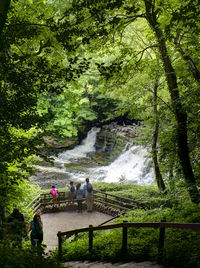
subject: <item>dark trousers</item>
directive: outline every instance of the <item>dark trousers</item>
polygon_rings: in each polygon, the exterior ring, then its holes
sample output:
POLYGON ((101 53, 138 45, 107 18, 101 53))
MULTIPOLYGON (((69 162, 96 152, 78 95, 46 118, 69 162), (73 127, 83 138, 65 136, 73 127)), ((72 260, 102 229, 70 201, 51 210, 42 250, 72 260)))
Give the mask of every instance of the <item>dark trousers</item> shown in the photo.
POLYGON ((78 212, 82 212, 82 200, 77 200, 78 206, 78 212))
POLYGON ((38 236, 33 236, 31 233, 31 242, 32 246, 40 246, 43 240, 43 234, 37 235, 38 236))

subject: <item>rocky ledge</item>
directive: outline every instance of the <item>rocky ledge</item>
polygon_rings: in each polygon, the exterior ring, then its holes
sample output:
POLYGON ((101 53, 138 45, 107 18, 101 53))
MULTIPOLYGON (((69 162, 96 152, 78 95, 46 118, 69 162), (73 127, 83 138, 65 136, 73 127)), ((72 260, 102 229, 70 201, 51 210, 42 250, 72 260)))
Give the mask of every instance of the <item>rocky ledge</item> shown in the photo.
POLYGON ((116 123, 110 123, 112 124, 102 126, 102 129, 107 130, 111 132, 117 136, 119 137, 130 138, 134 138, 138 136, 137 131, 137 127, 139 127, 135 124, 131 125, 119 125, 116 123))

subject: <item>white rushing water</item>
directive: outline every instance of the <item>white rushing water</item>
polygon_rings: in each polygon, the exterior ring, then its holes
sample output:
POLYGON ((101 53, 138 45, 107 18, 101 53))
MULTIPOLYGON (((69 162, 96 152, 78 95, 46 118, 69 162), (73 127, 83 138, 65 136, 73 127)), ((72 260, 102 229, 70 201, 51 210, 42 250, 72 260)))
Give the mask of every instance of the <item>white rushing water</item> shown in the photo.
POLYGON ((145 185, 150 184, 154 181, 154 177, 153 170, 151 166, 151 162, 147 153, 146 149, 140 146, 133 145, 129 149, 125 151, 113 162, 108 166, 102 168, 105 172, 106 176, 104 179, 105 182, 116 182, 116 183, 120 181, 128 182, 132 182, 136 184, 145 185))
POLYGON ((99 128, 93 128, 88 132, 87 136, 80 145, 76 146, 74 149, 70 150, 66 150, 66 151, 59 154, 58 157, 55 157, 55 163, 63 163, 61 164, 69 163, 74 160, 78 160, 76 159, 87 157, 87 155, 89 152, 93 152, 95 151, 95 147, 96 137, 97 133, 102 129, 99 128))
POLYGON ((38 184, 47 189, 51 185, 57 185, 57 187, 65 187, 67 180, 80 181, 84 181, 86 177, 89 177, 91 181, 98 181, 119 183, 120 182, 130 182, 135 184, 146 185, 150 184, 154 182, 154 173, 149 155, 146 149, 141 146, 128 143, 126 145, 118 158, 106 166, 100 165, 92 159, 96 152, 95 148, 96 138, 101 129, 99 128, 93 128, 88 133, 87 137, 82 142, 82 143, 71 150, 67 150, 53 157, 55 166, 36 166, 38 172, 35 178, 38 184))
MULTIPOLYGON (((119 157, 113 162, 107 166, 97 166, 92 168, 88 168, 84 171, 80 172, 70 172, 72 180, 83 180, 87 176, 93 181, 118 182, 122 181, 127 182, 131 182, 136 184, 145 185, 150 184, 154 181, 154 177, 153 170, 151 166, 151 162, 148 154, 146 149, 141 146, 127 144, 119 157)), ((101 128, 94 128, 89 131, 87 136, 85 140, 83 140, 82 144, 77 146, 71 150, 67 150, 59 154, 58 157, 55 157, 55 163, 63 165, 63 169, 67 171, 64 167, 64 163, 71 163, 76 162, 80 159, 88 157, 88 153, 95 152, 95 148, 96 136, 100 129, 101 128)))

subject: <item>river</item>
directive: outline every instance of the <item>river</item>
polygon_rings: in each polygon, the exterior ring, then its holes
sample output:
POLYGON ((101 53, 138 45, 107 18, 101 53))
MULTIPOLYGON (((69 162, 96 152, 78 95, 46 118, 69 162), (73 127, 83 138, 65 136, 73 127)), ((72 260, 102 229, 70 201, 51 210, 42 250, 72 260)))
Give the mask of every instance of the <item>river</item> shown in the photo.
MULTIPOLYGON (((137 145, 130 141, 125 144, 119 156, 111 162, 106 165, 101 165, 94 160, 97 153, 95 145, 97 136, 101 129, 99 128, 93 128, 88 132, 87 137, 83 140, 81 144, 70 150, 66 150, 60 153, 56 156, 52 156, 54 162, 54 166, 43 166, 37 165, 35 175, 31 178, 35 181, 43 188, 50 188, 53 184, 58 188, 65 187, 67 183, 71 180, 75 182, 84 181, 86 177, 89 177, 91 182, 102 181, 111 183, 128 182, 141 185, 148 185, 154 183, 154 175, 151 160, 147 151, 144 147, 137 145)), ((105 150, 101 147, 101 151, 105 150)))

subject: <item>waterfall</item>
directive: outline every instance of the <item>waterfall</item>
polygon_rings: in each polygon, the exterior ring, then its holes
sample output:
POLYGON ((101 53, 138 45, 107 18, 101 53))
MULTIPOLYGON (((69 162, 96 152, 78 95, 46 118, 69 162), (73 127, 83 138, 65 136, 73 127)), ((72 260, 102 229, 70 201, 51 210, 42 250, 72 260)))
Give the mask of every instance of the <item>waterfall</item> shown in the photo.
POLYGON ((136 145, 132 145, 129 149, 125 149, 119 157, 113 162, 108 166, 104 167, 100 167, 97 171, 97 172, 104 173, 104 181, 107 182, 115 182, 117 183, 121 181, 124 182, 131 182, 136 184, 145 185, 153 183, 154 179, 154 175, 152 165, 146 149, 141 146, 136 145))
POLYGON ((102 129, 98 128, 92 128, 88 133, 86 138, 82 141, 82 143, 71 150, 66 150, 66 151, 59 154, 58 157, 54 157, 56 163, 69 163, 74 160, 86 157, 89 152, 94 152, 95 150, 95 145, 97 133, 102 129))
MULTIPOLYGON (((34 178, 41 187, 46 188, 53 184, 58 187, 65 187, 67 181, 71 180, 75 181, 84 181, 86 177, 89 177, 91 181, 101 181, 118 183, 121 182, 130 182, 135 184, 146 185, 150 184, 154 182, 154 175, 151 160, 147 151, 144 147, 131 143, 127 143, 118 158, 108 165, 106 166, 98 164, 93 156, 97 153, 95 148, 96 138, 101 129, 99 128, 92 128, 88 133, 86 138, 82 142, 82 143, 73 149, 64 151, 57 156, 53 156, 54 160, 54 167, 42 166, 36 166, 37 170, 37 176, 34 178)), ((104 151, 106 144, 106 136, 105 140, 100 152, 104 151)))

